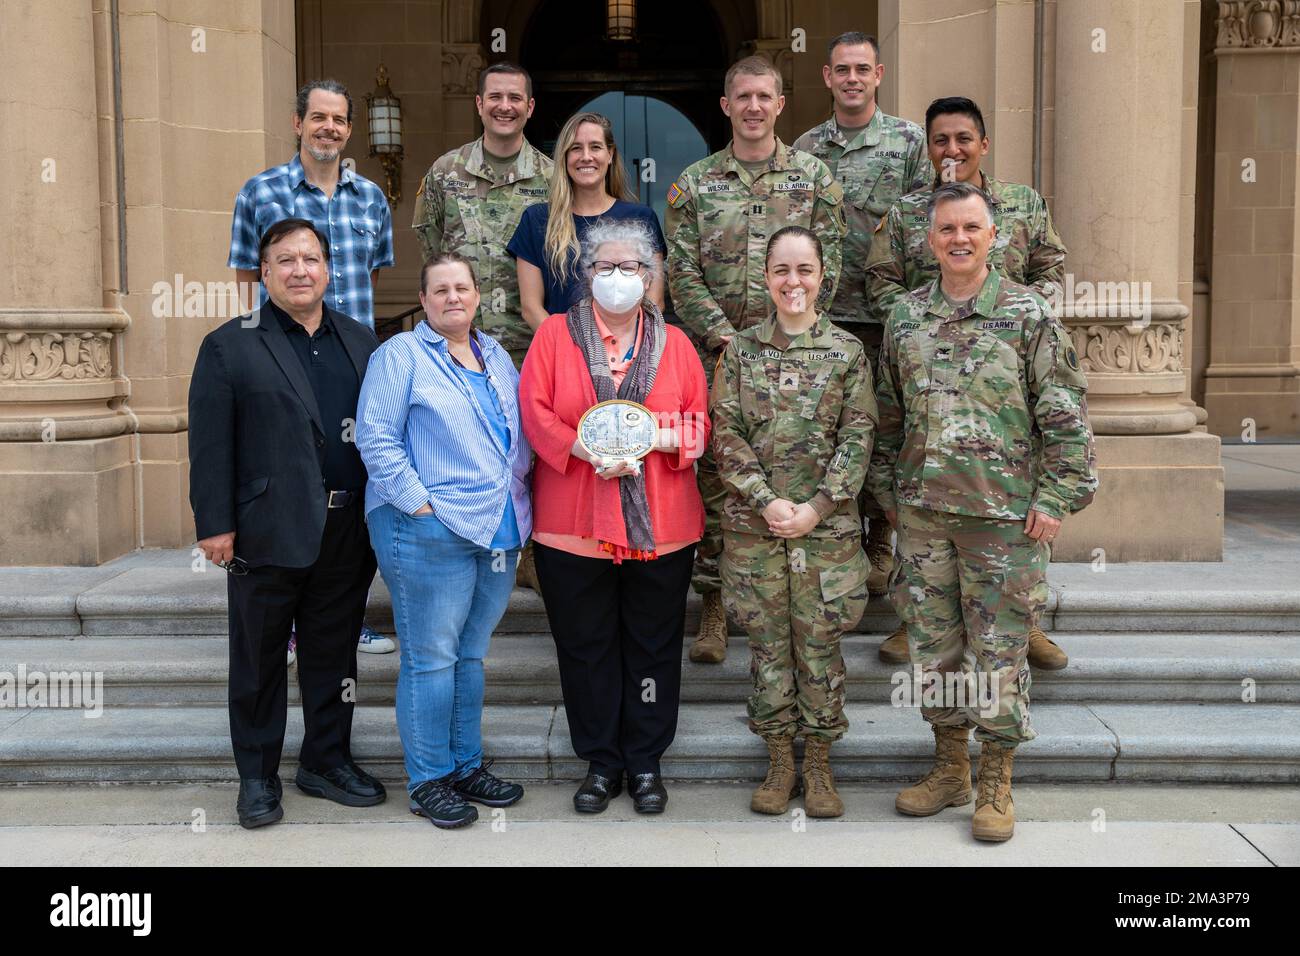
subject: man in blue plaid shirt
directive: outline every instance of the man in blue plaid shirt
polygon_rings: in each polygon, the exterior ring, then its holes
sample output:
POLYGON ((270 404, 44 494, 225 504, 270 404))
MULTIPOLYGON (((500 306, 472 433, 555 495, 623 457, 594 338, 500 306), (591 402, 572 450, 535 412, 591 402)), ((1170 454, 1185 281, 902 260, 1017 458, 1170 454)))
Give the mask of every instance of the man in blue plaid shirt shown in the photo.
MULTIPOLYGON (((374 290, 380 268, 394 265, 390 207, 381 188, 342 165, 342 154, 352 131, 353 102, 345 86, 331 79, 306 84, 297 94, 294 122, 300 152, 288 163, 266 170, 248 181, 236 198, 228 265, 236 270, 242 297, 250 311, 266 302, 266 291, 260 284, 259 244, 265 230, 279 220, 295 217, 310 220, 329 240, 331 273, 323 304, 370 327, 374 328, 374 290), (241 290, 257 288, 257 301, 249 302, 241 290)), ((363 624, 357 650, 368 653, 388 653, 396 650, 394 641, 363 624)), ((291 664, 295 660, 296 632, 292 633, 287 653, 291 664)))
MULTIPOLYGON (((260 281, 259 242, 267 227, 280 220, 293 217, 308 219, 330 239, 331 273, 324 304, 374 328, 373 291, 380 268, 394 265, 390 208, 382 189, 342 164, 342 154, 352 131, 353 102, 344 85, 330 79, 308 83, 298 92, 294 122, 300 152, 289 163, 266 170, 248 181, 236 198, 228 265, 236 270, 242 288, 251 288, 260 281)), ((265 303, 265 290, 258 286, 258 300, 249 307, 265 303)))

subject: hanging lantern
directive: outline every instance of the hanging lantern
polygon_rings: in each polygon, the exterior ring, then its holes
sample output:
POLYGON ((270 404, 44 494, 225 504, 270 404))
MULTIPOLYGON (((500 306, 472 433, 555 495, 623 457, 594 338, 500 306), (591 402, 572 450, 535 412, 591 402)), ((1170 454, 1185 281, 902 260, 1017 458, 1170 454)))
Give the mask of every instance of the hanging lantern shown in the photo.
POLYGON ((636 0, 607 0, 606 25, 606 38, 612 41, 627 42, 634 40, 636 27, 636 0))
POLYGON ((400 98, 394 95, 389 86, 389 74, 381 63, 376 74, 376 91, 366 95, 369 131, 369 156, 379 158, 385 172, 386 192, 390 206, 395 208, 401 197, 401 163, 403 154, 400 98))

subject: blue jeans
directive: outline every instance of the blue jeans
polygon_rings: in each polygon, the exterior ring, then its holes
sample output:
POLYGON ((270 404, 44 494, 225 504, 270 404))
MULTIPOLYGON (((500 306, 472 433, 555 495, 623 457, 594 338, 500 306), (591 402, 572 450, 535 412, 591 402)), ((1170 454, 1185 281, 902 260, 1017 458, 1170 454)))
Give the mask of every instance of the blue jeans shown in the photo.
POLYGON ((490 637, 505 611, 514 582, 518 549, 495 551, 482 548, 450 531, 435 515, 410 516, 386 503, 368 514, 369 533, 381 573, 390 590, 400 650, 396 713, 410 791, 428 780, 465 777, 482 763, 481 722, 484 693, 482 660, 488 648, 490 637))

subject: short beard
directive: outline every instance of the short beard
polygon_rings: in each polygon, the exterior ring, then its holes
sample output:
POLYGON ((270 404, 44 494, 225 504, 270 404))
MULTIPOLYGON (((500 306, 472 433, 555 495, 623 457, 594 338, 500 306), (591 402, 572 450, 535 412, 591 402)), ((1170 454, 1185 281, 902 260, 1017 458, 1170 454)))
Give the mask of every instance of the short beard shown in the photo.
POLYGON ((306 147, 309 154, 316 162, 328 162, 338 159, 340 152, 339 148, 327 149, 320 149, 313 147, 309 142, 306 147))

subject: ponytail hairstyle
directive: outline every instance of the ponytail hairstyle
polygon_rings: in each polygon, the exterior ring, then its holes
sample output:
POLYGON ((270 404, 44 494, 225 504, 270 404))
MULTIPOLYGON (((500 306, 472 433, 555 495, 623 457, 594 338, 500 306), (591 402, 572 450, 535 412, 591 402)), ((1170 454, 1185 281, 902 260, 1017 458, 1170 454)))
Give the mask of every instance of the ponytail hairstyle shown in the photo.
POLYGON ((556 277, 575 275, 580 252, 573 220, 573 187, 568 174, 567 153, 576 142, 579 128, 584 124, 597 125, 602 129, 606 146, 610 154, 610 163, 605 176, 605 191, 611 198, 632 201, 635 197, 630 190, 626 172, 616 144, 610 120, 601 113, 581 112, 571 117, 565 124, 558 137, 553 157, 556 169, 550 186, 548 220, 543 249, 546 262, 556 277))

